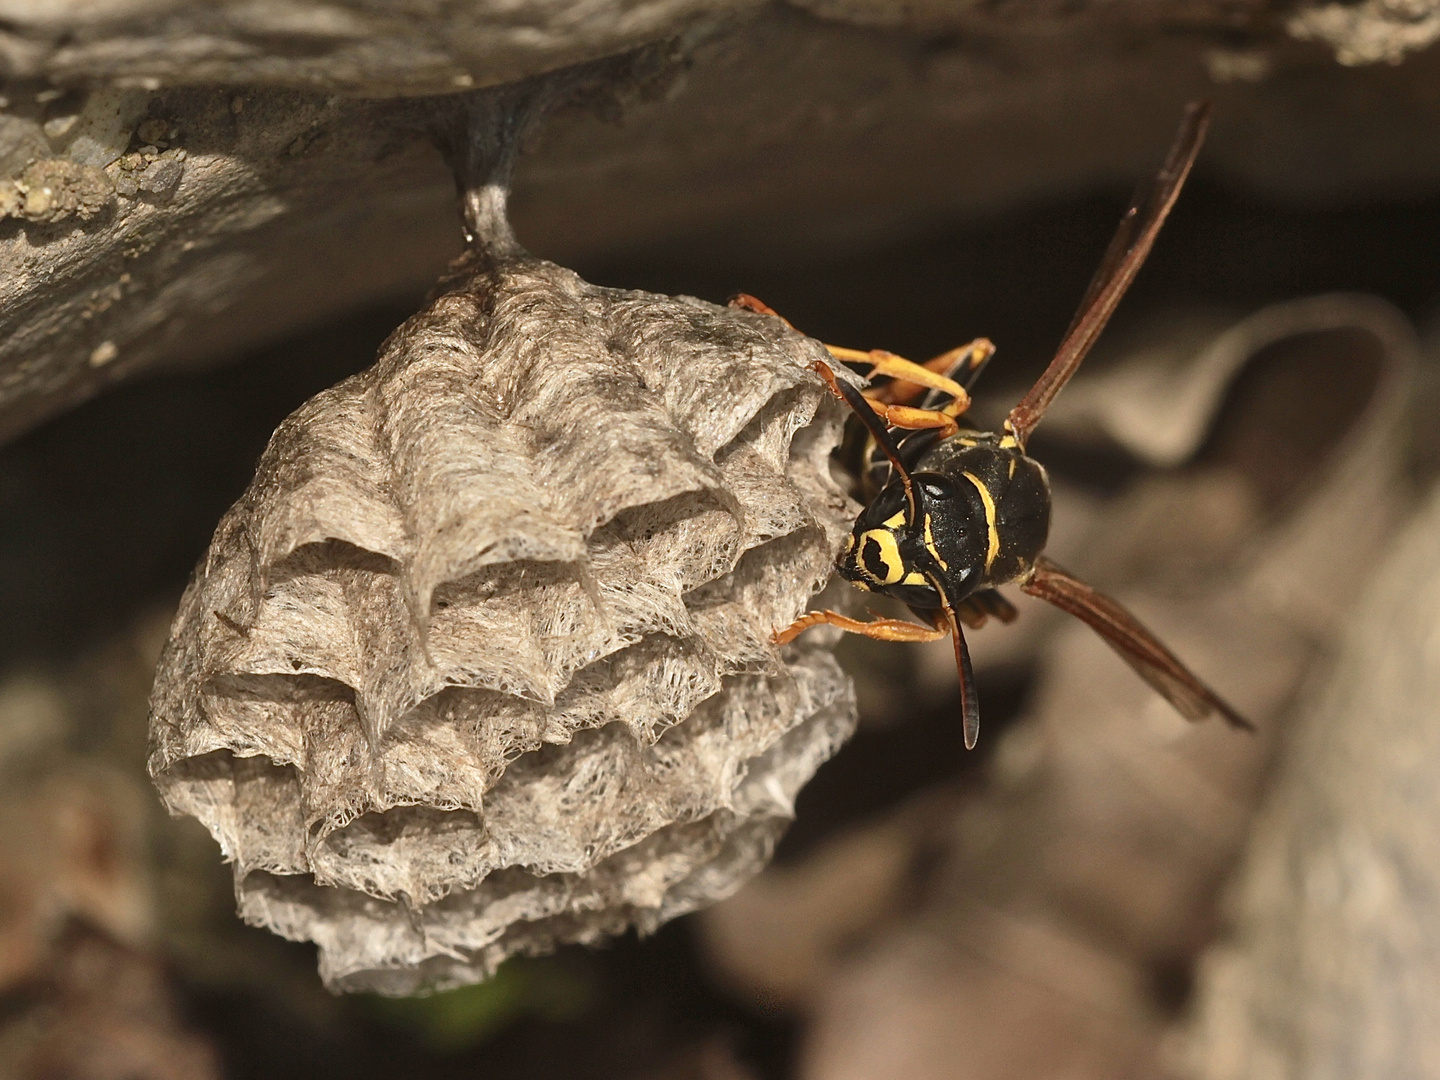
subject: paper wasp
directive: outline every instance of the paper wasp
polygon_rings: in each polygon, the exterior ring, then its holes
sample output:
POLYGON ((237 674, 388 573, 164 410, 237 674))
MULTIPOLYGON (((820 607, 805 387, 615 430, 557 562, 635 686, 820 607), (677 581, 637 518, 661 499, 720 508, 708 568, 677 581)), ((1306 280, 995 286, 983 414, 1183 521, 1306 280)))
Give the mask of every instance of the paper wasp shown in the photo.
MULTIPOLYGON (((969 392, 995 348, 983 338, 921 365, 881 350, 869 352, 826 346, 834 360, 868 366, 871 377, 888 376, 892 382, 862 392, 836 377, 829 364, 813 364, 832 392, 848 404, 862 428, 846 442, 861 449, 855 463, 866 502, 837 566, 841 575, 860 588, 899 598, 929 625, 884 617, 864 623, 832 611, 811 611, 773 637, 780 645, 823 623, 881 640, 919 642, 952 637, 959 674, 965 746, 974 748, 980 711, 962 623, 977 629, 990 615, 1009 623, 1018 612, 995 587, 1012 583, 1083 620, 1189 721, 1218 713, 1235 726, 1252 726, 1206 686, 1120 604, 1077 579, 1043 556, 1050 522, 1050 488, 1045 468, 1026 454, 1026 443, 1047 409, 1087 355, 1146 258, 1193 165, 1208 126, 1209 103, 1188 105, 1178 135, 1159 173, 1131 203, 1050 365, 1009 414, 1000 433, 968 430, 959 424, 970 404, 969 392)), ((753 297, 737 296, 733 305, 775 315, 753 297)))

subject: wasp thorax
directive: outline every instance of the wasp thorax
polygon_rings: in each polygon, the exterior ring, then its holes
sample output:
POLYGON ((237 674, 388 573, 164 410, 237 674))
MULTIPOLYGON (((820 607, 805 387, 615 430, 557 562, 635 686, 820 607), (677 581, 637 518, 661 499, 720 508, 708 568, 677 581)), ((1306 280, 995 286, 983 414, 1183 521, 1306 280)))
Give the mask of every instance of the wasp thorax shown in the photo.
POLYGON ((937 556, 952 575, 964 570, 970 590, 1017 581, 1029 572, 1048 539, 1050 500, 1048 479, 1042 466, 1003 435, 959 436, 936 445, 918 460, 913 480, 924 488, 926 513, 937 556))

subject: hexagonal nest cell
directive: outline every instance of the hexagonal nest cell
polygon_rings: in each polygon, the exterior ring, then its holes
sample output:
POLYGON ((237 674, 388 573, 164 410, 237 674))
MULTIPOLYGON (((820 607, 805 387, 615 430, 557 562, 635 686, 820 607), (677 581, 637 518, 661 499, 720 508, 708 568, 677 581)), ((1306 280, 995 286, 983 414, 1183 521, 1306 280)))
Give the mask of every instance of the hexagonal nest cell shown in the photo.
POLYGON ((429 305, 391 335, 374 367, 312 398, 276 430, 246 493, 225 516, 181 603, 152 693, 150 770, 171 810, 203 821, 233 863, 240 912, 247 921, 320 946, 322 975, 331 988, 401 994, 480 981, 507 957, 658 924, 729 894, 763 865, 792 814, 795 793, 854 727, 853 690, 825 647, 810 639, 780 652, 769 642, 827 579, 853 512, 828 473, 843 414, 807 367, 824 349, 773 318, 688 299, 596 287, 552 263, 475 251, 460 262, 429 305))

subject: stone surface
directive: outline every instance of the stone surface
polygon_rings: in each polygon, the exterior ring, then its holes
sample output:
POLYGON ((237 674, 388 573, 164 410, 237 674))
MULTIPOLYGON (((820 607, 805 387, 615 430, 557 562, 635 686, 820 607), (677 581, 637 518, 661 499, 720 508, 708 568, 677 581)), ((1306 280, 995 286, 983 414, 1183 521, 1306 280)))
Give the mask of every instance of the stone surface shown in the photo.
POLYGON ((1436 703, 1440 698, 1440 561, 1437 557, 1440 499, 1433 491, 1423 509, 1408 523, 1353 609, 1348 632, 1328 674, 1301 705, 1288 753, 1232 891, 1228 939, 1204 958, 1197 990, 1196 1017, 1176 1064, 1186 1075, 1213 1080, 1339 1080, 1343 1077, 1440 1077, 1440 878, 1433 850, 1440 810, 1434 779, 1440 760, 1436 703))
MULTIPOLYGON (((117 380, 158 366, 223 358, 381 297, 422 292, 458 247, 451 180, 423 132, 453 105, 454 79, 467 74, 476 86, 655 41, 606 76, 611 89, 553 120, 531 144, 517 175, 516 227, 530 249, 569 265, 662 250, 697 261, 737 264, 853 250, 942 223, 1109 183, 1127 187, 1156 163, 1187 97, 1214 96, 1218 121, 1200 168, 1272 197, 1313 202, 1434 191, 1440 171, 1440 59, 1432 49, 1395 66, 1341 67, 1329 49, 1297 41, 1258 4, 1130 3, 1057 10, 1042 6, 819 4, 808 7, 655 3, 614 12, 607 5, 522 7, 502 20, 452 8, 433 25, 410 8, 378 14, 357 5, 13 4, 1 10, 9 69, 0 117, 0 434, 3 438, 117 380), (65 214, 19 190, 26 169, 102 169, 115 191, 107 197, 94 182, 65 214)), ((1376 41, 1371 23, 1346 49, 1394 58, 1405 48, 1376 41)), ((1396 16, 1412 44, 1429 17, 1423 5, 1396 16)))
MULTIPOLYGON (((8 79, 42 79, 64 85, 104 82, 147 89, 179 85, 276 86, 370 96, 440 94, 501 83, 689 34, 696 37, 746 20, 764 9, 759 0, 651 0, 635 4, 525 0, 499 8, 477 0, 439 7, 412 2, 375 7, 352 0, 236 0, 202 5, 182 0, 64 0, 7 0, 1 6, 0 69, 8 79)), ((793 7, 830 22, 924 34, 1033 34, 1042 25, 1098 26, 1111 22, 1155 30, 1176 19, 1217 29, 1262 23, 1270 13, 1266 3, 1250 0, 1225 6, 1172 0, 1161 4, 1129 2, 1101 12, 1096 4, 1061 12, 1049 5, 1014 2, 988 7, 948 0, 899 5, 880 0, 797 0, 793 7)), ((1287 27, 1296 37, 1322 39, 1348 64, 1395 61, 1434 42, 1440 7, 1431 0, 1371 0, 1361 5, 1309 4, 1292 13, 1287 27)))
POLYGON ((476 0, 438 6, 413 0, 376 6, 353 0, 239 0, 199 4, 182 0, 108 0, 61 3, 7 0, 0 7, 6 30, 0 37, 0 64, 9 78, 42 78, 62 84, 103 80, 145 88, 179 85, 284 86, 370 96, 442 93, 505 82, 631 49, 683 33, 701 20, 740 15, 760 7, 760 0, 644 0, 640 3, 531 0, 499 5, 476 0))

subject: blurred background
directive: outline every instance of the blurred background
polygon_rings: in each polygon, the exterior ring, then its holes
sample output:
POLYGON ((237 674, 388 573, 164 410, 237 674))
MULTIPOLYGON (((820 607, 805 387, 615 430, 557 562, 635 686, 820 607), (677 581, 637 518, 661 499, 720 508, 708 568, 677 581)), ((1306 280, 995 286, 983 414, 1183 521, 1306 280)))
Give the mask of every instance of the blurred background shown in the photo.
MULTIPOLYGON (((640 939, 511 962, 488 984, 420 999, 333 998, 319 984, 313 950, 240 925, 219 850, 195 821, 167 819, 145 777, 146 700, 155 661, 184 582, 278 421, 317 391, 366 366, 460 245, 442 161, 416 134, 449 67, 342 67, 340 36, 312 32, 308 54, 223 12, 207 27, 185 21, 185 4, 141 16, 57 11, 4 29, 7 117, 45 132, 86 110, 88 82, 133 76, 166 128, 128 136, 127 154, 189 148, 180 187, 82 219, 0 219, 0 264, 7 267, 0 493, 0 1077, 464 1077, 671 1078, 1440 1076, 1440 862, 1424 839, 1440 817, 1439 787, 1440 527, 1431 496, 1440 467, 1440 53, 1425 49, 1429 11, 1346 6, 1360 28, 1344 39, 1335 10, 1169 5, 1161 12, 864 5, 766 7, 646 30, 654 41, 532 138, 516 174, 515 228, 526 245, 598 284, 723 300, 749 291, 820 340, 925 358, 982 334, 1000 346, 976 398, 979 420, 999 419, 1047 362, 1131 193, 1160 160, 1187 96, 1216 97, 1213 141, 1103 343, 1032 445, 1056 484, 1055 558, 1128 602, 1260 731, 1186 726, 1084 630, 1024 602, 1020 623, 971 634, 985 721, 978 750, 963 751, 950 649, 845 641, 840 653, 860 692, 860 731, 804 791, 773 866, 732 899, 640 939), (243 36, 233 67, 157 68, 160 42, 243 36), (361 70, 328 97, 292 87, 361 70)), ((518 45, 484 54, 477 30, 447 60, 476 73, 530 74, 518 45)), ((594 56, 637 42, 595 37, 594 56)))

